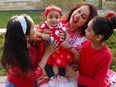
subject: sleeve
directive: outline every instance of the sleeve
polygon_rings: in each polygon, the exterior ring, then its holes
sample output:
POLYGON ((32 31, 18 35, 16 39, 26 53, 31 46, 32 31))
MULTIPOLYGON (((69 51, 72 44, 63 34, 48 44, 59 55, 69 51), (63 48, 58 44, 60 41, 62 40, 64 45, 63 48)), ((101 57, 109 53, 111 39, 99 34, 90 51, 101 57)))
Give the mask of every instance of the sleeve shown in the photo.
POLYGON ((38 29, 40 30, 44 30, 46 26, 45 22, 40 22, 39 26, 38 24, 38 29))
MULTIPOLYGON (((41 23, 37 26, 37 30, 42 31, 44 30, 46 25, 45 24, 44 22, 39 22, 41 23)), ((40 37, 34 37, 34 43, 36 44, 37 43, 38 45, 39 41, 42 41, 42 38, 40 37)))
POLYGON ((103 59, 98 66, 97 71, 95 72, 97 72, 94 78, 84 77, 86 76, 79 75, 78 80, 79 83, 88 87, 101 87, 102 83, 103 84, 106 77, 107 72, 109 68, 111 61, 111 56, 108 56, 104 58, 103 59))
POLYGON ((42 76, 42 68, 41 67, 37 67, 37 69, 33 71, 28 73, 27 76, 29 78, 33 80, 37 80, 38 78, 42 76))
POLYGON ((88 41, 84 35, 83 38, 80 39, 80 43, 82 43, 74 48, 79 51, 82 49, 84 43, 85 45, 88 41))

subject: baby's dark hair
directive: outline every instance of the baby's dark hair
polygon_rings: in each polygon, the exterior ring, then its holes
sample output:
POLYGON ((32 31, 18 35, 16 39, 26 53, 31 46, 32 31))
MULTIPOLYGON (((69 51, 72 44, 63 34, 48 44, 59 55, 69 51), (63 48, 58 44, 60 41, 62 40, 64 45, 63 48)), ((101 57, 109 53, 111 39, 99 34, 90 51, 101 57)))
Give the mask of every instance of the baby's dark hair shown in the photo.
POLYGON ((108 18, 96 16, 95 18, 94 16, 93 20, 92 18, 93 22, 92 28, 96 35, 103 35, 103 37, 102 41, 104 41, 108 39, 113 33, 113 32, 116 27, 116 16, 112 16, 112 17, 108 19, 108 18))

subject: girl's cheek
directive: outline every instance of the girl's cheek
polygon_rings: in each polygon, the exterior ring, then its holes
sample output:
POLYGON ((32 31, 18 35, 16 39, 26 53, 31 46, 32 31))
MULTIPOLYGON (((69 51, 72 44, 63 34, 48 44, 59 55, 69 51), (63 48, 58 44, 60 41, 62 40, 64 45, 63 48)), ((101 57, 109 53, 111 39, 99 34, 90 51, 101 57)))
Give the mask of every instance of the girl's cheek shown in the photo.
POLYGON ((36 31, 34 30, 30 32, 30 38, 33 39, 34 39, 35 35, 36 35, 36 31))

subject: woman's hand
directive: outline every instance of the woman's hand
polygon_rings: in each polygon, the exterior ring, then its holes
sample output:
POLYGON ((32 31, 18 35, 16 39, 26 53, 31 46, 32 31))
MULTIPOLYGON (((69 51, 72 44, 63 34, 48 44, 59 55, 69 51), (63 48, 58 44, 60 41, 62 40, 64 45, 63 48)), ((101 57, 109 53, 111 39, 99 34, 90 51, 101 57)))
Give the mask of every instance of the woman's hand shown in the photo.
POLYGON ((59 34, 58 35, 61 39, 61 41, 64 41, 66 37, 65 32, 64 32, 61 30, 59 30, 59 34))

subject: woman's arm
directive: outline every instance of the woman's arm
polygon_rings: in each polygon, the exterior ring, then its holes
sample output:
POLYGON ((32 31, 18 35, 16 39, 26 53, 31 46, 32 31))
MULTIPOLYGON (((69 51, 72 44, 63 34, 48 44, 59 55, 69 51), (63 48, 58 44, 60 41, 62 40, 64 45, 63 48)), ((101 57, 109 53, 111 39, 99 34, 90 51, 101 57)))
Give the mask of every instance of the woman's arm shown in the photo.
POLYGON ((41 60, 38 65, 39 65, 43 70, 49 57, 52 53, 58 49, 58 43, 55 41, 52 42, 47 46, 43 56, 41 60))
POLYGON ((79 64, 79 61, 80 51, 79 51, 72 47, 70 50, 74 53, 74 62, 75 64, 79 64))

